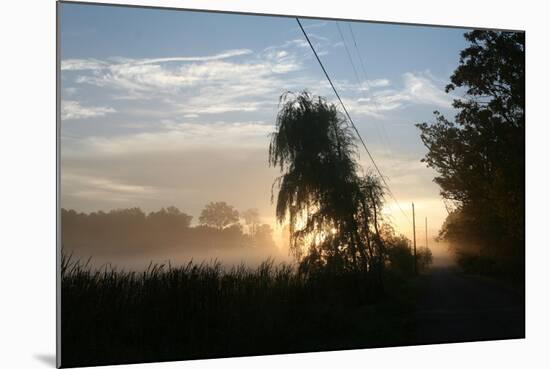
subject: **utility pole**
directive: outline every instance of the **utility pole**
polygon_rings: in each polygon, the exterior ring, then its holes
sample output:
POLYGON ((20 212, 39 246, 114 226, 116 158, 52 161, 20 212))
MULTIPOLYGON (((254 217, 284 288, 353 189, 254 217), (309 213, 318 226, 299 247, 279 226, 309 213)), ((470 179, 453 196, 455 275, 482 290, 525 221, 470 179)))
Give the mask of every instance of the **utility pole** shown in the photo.
POLYGON ((415 214, 414 203, 412 203, 413 223, 413 242, 414 250, 413 248, 414 262, 414 270, 415 276, 417 273, 417 264, 416 245, 416 238, 415 219, 415 214))
POLYGON ((427 217, 425 219, 425 228, 426 244, 426 248, 428 248, 428 232, 427 217))

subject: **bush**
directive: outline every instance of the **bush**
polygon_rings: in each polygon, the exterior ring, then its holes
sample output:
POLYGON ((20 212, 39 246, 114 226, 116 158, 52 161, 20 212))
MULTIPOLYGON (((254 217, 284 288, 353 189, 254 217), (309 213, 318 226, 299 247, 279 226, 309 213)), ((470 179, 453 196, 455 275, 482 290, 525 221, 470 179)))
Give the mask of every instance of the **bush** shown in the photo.
POLYGON ((417 255, 418 271, 420 272, 424 272, 428 270, 431 265, 433 261, 433 257, 432 253, 430 249, 426 247, 421 247, 417 249, 417 255))
POLYGON ((401 242, 400 243, 388 244, 387 247, 387 251, 389 266, 389 268, 398 273, 408 276, 414 274, 414 256, 411 251, 410 247, 407 243, 401 242))
MULTIPOLYGON (((413 251, 410 246, 408 240, 403 238, 397 242, 391 243, 386 246, 389 268, 394 271, 405 276, 410 276, 414 274, 414 263, 415 263, 413 251)), ((426 272, 429 268, 433 261, 432 253, 430 249, 425 247, 417 248, 417 267, 419 273, 426 272)))

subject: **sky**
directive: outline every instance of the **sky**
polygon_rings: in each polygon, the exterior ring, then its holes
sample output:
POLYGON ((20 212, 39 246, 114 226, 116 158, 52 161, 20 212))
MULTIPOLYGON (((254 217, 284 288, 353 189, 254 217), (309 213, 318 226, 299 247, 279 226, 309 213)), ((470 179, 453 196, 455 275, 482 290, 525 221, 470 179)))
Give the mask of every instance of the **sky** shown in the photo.
MULTIPOLYGON (((294 18, 136 8, 62 3, 61 9, 61 207, 86 212, 139 206, 146 212, 173 205, 197 219, 204 205, 211 201, 225 201, 240 210, 257 208, 263 221, 275 226, 275 210, 271 200, 271 185, 280 172, 267 164, 269 133, 273 132, 280 95, 286 91, 298 92, 306 89, 336 103, 335 97, 294 18)), ((457 65, 460 51, 465 48, 464 29, 414 26, 359 22, 302 19, 303 25, 368 147, 398 201, 387 198, 384 214, 400 233, 412 237, 411 202, 415 202, 418 244, 424 244, 424 217, 428 218, 430 239, 436 235, 447 213, 432 178, 437 174, 420 162, 426 152, 414 123, 433 122, 433 110, 439 110, 451 119, 456 113, 450 104, 460 91, 448 94, 443 91, 457 65)), ((373 166, 361 148, 359 160, 365 172, 373 166)))

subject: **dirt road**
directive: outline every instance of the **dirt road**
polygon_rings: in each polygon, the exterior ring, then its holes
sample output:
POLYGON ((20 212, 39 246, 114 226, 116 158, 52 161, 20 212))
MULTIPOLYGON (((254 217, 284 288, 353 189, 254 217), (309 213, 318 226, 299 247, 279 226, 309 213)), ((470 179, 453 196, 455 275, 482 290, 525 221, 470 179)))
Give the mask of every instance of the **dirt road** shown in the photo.
POLYGON ((499 282, 479 277, 462 275, 455 267, 433 268, 429 276, 425 276, 427 284, 419 299, 415 316, 416 323, 415 340, 417 344, 503 339, 520 338, 525 337, 525 318, 524 297, 522 292, 499 282))

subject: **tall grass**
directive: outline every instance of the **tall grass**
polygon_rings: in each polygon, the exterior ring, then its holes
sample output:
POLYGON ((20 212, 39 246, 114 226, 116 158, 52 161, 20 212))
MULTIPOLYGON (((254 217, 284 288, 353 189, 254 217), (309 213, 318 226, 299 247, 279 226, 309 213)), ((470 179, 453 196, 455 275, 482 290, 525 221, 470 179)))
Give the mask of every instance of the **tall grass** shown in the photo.
MULTIPOLYGON (((273 260, 267 260, 254 269, 242 265, 227 269, 218 262, 188 264, 176 267, 169 264, 153 265, 141 272, 118 270, 108 265, 94 270, 89 264, 65 255, 62 262, 62 363, 64 367, 73 366, 145 362, 310 351, 407 344, 407 315, 411 309, 403 300, 396 304, 391 294, 381 299, 371 292, 369 276, 354 274, 328 275, 320 273, 307 278, 297 273, 290 264, 275 265, 273 260)), ((399 289, 400 282, 390 280, 389 285, 399 289)))

